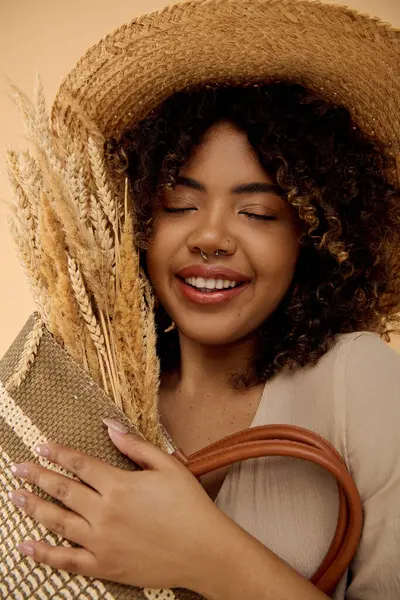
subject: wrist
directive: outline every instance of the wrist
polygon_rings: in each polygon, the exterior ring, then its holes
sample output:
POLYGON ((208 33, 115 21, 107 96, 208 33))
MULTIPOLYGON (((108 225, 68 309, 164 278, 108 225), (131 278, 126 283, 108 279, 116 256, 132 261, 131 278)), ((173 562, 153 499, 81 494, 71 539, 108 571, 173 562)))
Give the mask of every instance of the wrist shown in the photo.
POLYGON ((241 571, 240 565, 243 561, 243 555, 251 538, 244 530, 218 509, 219 515, 218 527, 213 528, 214 535, 202 547, 201 554, 196 561, 198 566, 190 582, 186 587, 201 595, 207 600, 236 600, 237 597, 246 598, 246 592, 241 596, 237 595, 240 587, 241 571), (232 590, 236 590, 232 596, 232 590))

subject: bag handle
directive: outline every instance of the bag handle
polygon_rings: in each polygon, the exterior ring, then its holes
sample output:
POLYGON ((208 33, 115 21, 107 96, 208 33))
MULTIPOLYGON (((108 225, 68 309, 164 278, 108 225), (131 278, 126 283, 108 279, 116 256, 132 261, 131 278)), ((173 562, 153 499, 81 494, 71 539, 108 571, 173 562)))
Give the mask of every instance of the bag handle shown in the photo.
POLYGON ((363 511, 359 493, 343 459, 333 446, 320 436, 309 430, 295 426, 285 425, 267 425, 247 429, 226 437, 189 456, 185 455, 180 449, 176 450, 173 455, 186 465, 195 476, 199 477, 220 468, 228 466, 239 461, 268 456, 281 456, 292 457, 309 461, 319 465, 331 473, 337 480, 339 499, 339 509, 337 527, 329 549, 319 568, 310 580, 316 587, 328 595, 332 594, 355 554, 361 537, 363 521, 363 511))

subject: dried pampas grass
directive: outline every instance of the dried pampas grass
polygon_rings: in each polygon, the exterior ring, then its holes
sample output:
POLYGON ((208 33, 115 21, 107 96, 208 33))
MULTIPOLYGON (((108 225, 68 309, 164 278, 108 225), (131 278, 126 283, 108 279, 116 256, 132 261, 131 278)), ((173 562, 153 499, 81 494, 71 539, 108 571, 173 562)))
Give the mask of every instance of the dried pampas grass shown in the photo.
MULTIPOLYGON (((166 450, 171 448, 160 422, 158 408, 159 364, 156 352, 156 335, 154 319, 154 300, 151 287, 140 267, 139 253, 134 244, 135 234, 126 183, 124 195, 109 177, 103 151, 104 141, 82 114, 82 126, 87 133, 87 145, 72 138, 63 122, 50 124, 42 87, 38 80, 34 102, 13 86, 14 95, 19 103, 32 149, 21 152, 8 151, 7 168, 14 195, 14 201, 10 227, 31 285, 40 320, 74 360, 80 364, 148 440, 166 450)), ((40 340, 38 327, 27 342, 27 348, 18 370, 10 385, 19 385, 28 371, 40 340)), ((70 109, 79 112, 76 102, 70 109)))

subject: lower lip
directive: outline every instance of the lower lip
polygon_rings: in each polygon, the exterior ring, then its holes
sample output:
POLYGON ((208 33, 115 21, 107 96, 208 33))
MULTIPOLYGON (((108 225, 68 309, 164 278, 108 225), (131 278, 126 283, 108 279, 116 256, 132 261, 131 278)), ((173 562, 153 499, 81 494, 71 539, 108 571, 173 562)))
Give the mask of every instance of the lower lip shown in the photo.
POLYGON ((177 279, 178 285, 184 296, 193 302, 200 304, 221 304, 228 301, 242 293, 249 285, 249 283, 245 283, 237 287, 207 292, 203 292, 188 284, 185 281, 178 277, 177 279))

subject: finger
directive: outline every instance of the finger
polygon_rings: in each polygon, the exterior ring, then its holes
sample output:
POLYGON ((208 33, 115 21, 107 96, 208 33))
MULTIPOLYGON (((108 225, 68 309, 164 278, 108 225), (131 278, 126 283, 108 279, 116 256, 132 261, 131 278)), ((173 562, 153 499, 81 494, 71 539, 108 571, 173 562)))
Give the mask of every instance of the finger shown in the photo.
POLYGON ((116 447, 124 454, 140 466, 145 469, 151 470, 155 469, 160 470, 166 470, 174 468, 178 465, 182 468, 182 465, 176 458, 171 456, 140 436, 131 433, 121 424, 110 419, 105 419, 104 422, 107 426, 109 435, 116 447))
POLYGON ((49 495, 58 500, 78 514, 88 518, 97 502, 99 502, 101 497, 94 489, 90 488, 84 484, 67 477, 34 463, 24 463, 20 464, 12 465, 11 470, 14 476, 22 478, 40 488, 49 495))
POLYGON ((45 444, 39 444, 35 449, 38 454, 46 459, 63 467, 96 490, 101 493, 102 489, 109 487, 108 483, 110 478, 118 469, 102 461, 77 450, 51 442, 45 444))
POLYGON ((89 577, 98 577, 97 568, 97 562, 95 556, 88 551, 82 548, 70 548, 62 546, 51 546, 44 542, 28 540, 17 546, 19 551, 25 555, 31 557, 37 562, 46 564, 55 569, 64 570, 71 573, 83 575, 89 577))
POLYGON ((80 545, 84 545, 92 528, 85 519, 74 513, 49 502, 24 489, 21 489, 11 492, 8 498, 25 513, 46 527, 49 531, 53 532, 70 541, 80 545))

